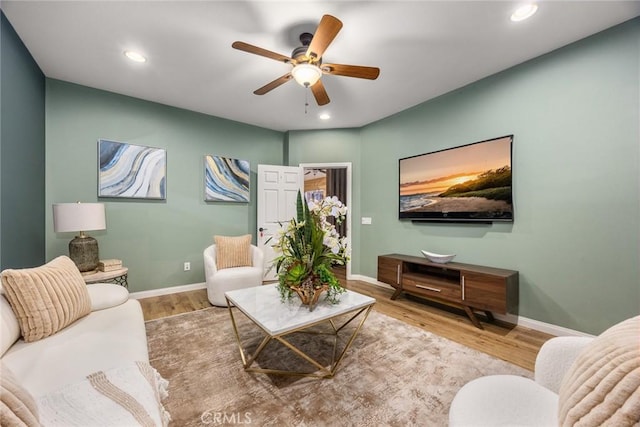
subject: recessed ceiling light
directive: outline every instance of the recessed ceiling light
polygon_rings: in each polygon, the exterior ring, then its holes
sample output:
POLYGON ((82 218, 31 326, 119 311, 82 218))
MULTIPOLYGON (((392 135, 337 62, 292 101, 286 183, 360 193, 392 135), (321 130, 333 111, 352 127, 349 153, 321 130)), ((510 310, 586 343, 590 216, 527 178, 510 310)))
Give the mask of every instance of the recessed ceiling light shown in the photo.
POLYGON ((131 60, 135 62, 143 63, 147 61, 146 57, 139 53, 134 51, 128 50, 127 49, 124 53, 125 56, 131 60))
POLYGON ((511 21, 517 22, 525 20, 529 18, 535 14, 538 8, 537 4, 531 3, 522 6, 515 10, 510 17, 511 21))
POLYGON ((320 114, 319 118, 322 120, 326 120, 330 119, 331 116, 327 113, 324 113, 320 114))

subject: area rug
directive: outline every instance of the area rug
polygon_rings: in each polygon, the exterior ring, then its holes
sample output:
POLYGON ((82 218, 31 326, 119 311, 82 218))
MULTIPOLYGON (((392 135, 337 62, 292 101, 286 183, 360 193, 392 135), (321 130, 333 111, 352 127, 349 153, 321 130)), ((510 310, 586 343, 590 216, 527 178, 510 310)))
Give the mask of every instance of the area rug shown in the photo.
MULTIPOLYGON (((172 417, 172 426, 192 426, 246 424, 261 426, 446 426, 450 404, 456 392, 468 381, 481 376, 493 374, 514 374, 531 378, 531 372, 374 311, 370 315, 333 378, 329 379, 315 379, 245 372, 242 367, 240 356, 227 309, 214 307, 194 312, 146 322, 151 364, 169 381, 169 397, 164 404, 172 417)), ((280 343, 271 341, 256 362, 261 368, 285 368, 311 371, 315 369, 280 343)), ((290 339, 319 361, 330 363, 332 344, 325 335, 297 334, 290 339)), ((249 351, 254 350, 263 338, 262 332, 239 312, 235 312, 239 330, 249 351)), ((346 338, 339 341, 339 348, 345 344, 346 338)))

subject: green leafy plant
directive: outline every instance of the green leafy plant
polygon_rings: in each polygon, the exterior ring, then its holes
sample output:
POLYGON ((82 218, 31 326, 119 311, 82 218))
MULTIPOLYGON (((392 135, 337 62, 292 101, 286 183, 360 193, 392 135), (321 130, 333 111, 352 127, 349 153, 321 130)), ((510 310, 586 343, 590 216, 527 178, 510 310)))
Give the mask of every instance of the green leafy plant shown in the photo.
POLYGON ((278 274, 278 290, 283 301, 291 298, 294 293, 312 294, 319 291, 326 290, 325 299, 332 303, 337 303, 341 294, 345 291, 331 270, 333 265, 344 265, 349 259, 348 250, 345 237, 339 236, 334 225, 328 221, 328 217, 335 217, 338 224, 344 220, 347 209, 336 197, 328 197, 317 203, 313 202, 306 204, 299 190, 297 195, 296 216, 287 223, 282 225, 273 247, 278 255, 273 263, 278 274))

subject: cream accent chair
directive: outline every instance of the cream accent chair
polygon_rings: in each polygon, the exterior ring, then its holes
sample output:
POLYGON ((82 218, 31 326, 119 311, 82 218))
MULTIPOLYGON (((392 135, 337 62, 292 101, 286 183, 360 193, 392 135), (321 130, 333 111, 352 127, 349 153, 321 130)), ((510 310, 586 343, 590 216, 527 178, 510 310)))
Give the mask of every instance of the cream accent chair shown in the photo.
POLYGON ((261 285, 263 281, 264 269, 264 255, 262 250, 255 245, 251 245, 252 266, 218 269, 216 265, 216 245, 214 244, 206 248, 203 253, 207 293, 210 303, 215 306, 228 306, 225 297, 225 292, 233 290, 247 288, 261 285))
POLYGON ((597 337, 556 337, 549 340, 542 346, 536 358, 534 379, 510 375, 493 375, 481 377, 467 383, 458 391, 451 404, 449 414, 449 427, 508 426, 530 427, 565 426, 577 425, 584 426, 637 426, 640 419, 640 315, 615 325, 597 337))

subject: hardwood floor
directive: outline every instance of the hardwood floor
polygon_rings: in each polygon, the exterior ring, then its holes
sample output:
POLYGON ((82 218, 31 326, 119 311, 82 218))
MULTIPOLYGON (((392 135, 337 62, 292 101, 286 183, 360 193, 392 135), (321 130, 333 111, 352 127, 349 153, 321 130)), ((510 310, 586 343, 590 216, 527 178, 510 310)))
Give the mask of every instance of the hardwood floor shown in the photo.
POLYGON ((184 292, 146 298, 138 300, 142 306, 145 321, 166 317, 207 308, 212 306, 208 301, 206 288, 197 290, 184 292))
MULTIPOLYGON (((358 281, 342 281, 347 288, 376 298, 377 302, 373 309, 379 312, 477 350, 491 355, 527 369, 533 370, 536 355, 541 345, 553 336, 538 331, 497 321, 488 324, 481 318, 484 329, 479 329, 472 325, 463 310, 419 299, 415 297, 403 295, 394 301, 390 300, 393 290, 358 281)), ((140 299, 145 319, 150 320, 202 309, 211 306, 207 299, 206 289, 140 299)))

